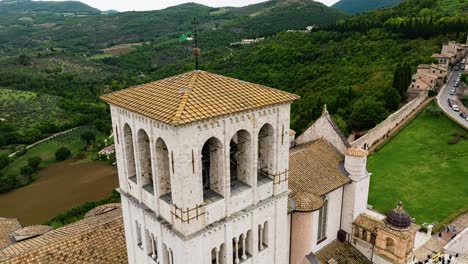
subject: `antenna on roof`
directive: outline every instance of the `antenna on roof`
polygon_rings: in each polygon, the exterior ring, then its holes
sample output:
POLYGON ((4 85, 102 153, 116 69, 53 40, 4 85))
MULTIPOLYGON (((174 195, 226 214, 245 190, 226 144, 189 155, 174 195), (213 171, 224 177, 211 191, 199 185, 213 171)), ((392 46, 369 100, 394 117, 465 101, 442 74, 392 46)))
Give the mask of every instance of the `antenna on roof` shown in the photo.
POLYGON ((195 66, 196 70, 199 70, 199 61, 200 49, 198 46, 198 31, 197 27, 198 25, 198 21, 196 17, 195 17, 192 22, 192 23, 194 27, 194 35, 195 47, 193 50, 193 54, 195 58, 195 66))

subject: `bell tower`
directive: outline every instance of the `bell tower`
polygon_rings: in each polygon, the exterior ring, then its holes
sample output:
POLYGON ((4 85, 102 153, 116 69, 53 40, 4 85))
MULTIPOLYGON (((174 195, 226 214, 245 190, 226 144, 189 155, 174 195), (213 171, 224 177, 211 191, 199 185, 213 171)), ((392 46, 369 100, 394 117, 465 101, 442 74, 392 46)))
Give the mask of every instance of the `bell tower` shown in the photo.
POLYGON ((273 263, 282 264, 288 262, 287 210, 290 105, 298 96, 270 88, 201 71, 194 71, 106 95, 101 98, 110 104, 115 138, 115 142, 129 263, 158 263, 162 264, 203 263, 227 264, 236 263, 273 263))

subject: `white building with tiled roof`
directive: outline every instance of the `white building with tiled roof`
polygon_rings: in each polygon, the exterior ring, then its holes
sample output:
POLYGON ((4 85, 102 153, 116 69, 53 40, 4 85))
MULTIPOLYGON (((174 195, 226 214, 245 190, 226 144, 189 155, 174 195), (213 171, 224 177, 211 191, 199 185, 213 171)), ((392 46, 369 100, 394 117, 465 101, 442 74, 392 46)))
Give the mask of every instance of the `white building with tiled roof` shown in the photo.
POLYGON ((159 263, 163 264, 202 263, 228 264, 232 263, 281 264, 288 262, 289 238, 287 234, 288 176, 289 171, 288 158, 290 143, 290 105, 298 96, 267 87, 201 71, 193 71, 184 74, 105 95, 103 99, 110 104, 115 138, 115 146, 118 168, 129 263, 159 263))

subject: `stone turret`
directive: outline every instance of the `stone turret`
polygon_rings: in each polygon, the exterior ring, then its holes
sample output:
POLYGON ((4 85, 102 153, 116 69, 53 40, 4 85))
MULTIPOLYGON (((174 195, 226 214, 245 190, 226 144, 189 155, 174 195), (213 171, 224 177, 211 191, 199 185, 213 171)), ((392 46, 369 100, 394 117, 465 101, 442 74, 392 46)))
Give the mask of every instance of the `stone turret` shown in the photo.
POLYGON ((342 229, 350 235, 352 231, 352 223, 358 216, 366 211, 367 205, 369 186, 369 174, 366 167, 368 151, 361 149, 352 147, 347 149, 345 153, 344 169, 349 173, 348 177, 352 180, 349 184, 344 187, 342 217, 342 229))
POLYGON ((366 177, 367 177, 367 168, 366 170, 367 158, 368 152, 365 150, 357 148, 348 148, 345 154, 345 168, 346 170, 349 174, 349 178, 354 181, 358 181, 366 177))

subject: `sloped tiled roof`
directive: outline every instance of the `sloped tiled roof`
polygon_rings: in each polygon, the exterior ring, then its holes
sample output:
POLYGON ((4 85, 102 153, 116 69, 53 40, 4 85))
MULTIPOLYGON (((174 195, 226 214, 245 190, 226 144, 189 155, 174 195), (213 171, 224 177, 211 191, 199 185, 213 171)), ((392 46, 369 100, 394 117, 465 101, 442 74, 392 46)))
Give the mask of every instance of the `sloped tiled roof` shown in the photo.
POLYGON ((10 235, 13 232, 21 228, 22 227, 18 219, 8 218, 0 218, 0 250, 5 247, 13 243, 12 242, 10 235))
POLYGON ((22 240, 28 238, 38 236, 46 233, 52 230, 53 230, 53 228, 47 225, 30 225, 32 226, 27 226, 18 230, 14 231, 12 234, 16 241, 22 240))
POLYGON ((288 212, 289 211, 294 210, 294 211, 303 212, 308 212, 312 211, 317 210, 322 207, 322 206, 324 202, 322 198, 314 194, 307 192, 298 191, 292 195, 292 199, 294 199, 294 208, 289 208, 288 212))
POLYGON ((432 64, 431 67, 436 69, 444 71, 448 71, 449 70, 445 67, 441 65, 437 64, 432 64))
POLYGON ((94 217, 90 217, 54 230, 48 232, 40 236, 18 242, 0 250, 0 262, 5 264, 34 263, 127 263, 127 255, 125 242, 124 229, 121 209, 117 209, 94 217))
POLYGON ((101 97, 106 102, 129 110, 167 124, 175 126, 205 119, 281 103, 290 102, 299 99, 299 96, 264 86, 202 71, 193 71, 183 74, 108 94, 101 97))
MULTIPOLYGON (((294 198, 297 193, 310 193, 317 197, 320 197, 342 186, 350 181, 341 167, 344 160, 344 155, 324 139, 319 139, 299 146, 290 150, 289 161, 290 170, 289 173, 289 189, 291 189, 290 197, 294 198)), ((322 205, 322 199, 306 199, 310 201, 300 209, 303 211, 313 211, 319 209, 322 205)), ((299 195, 300 198, 305 195, 299 195)), ((310 196, 305 197, 310 198, 310 196)))
POLYGON ((322 263, 329 263, 328 261, 333 258, 337 263, 342 264, 359 264, 372 263, 368 259, 353 246, 347 242, 342 242, 335 240, 314 254, 317 259, 322 263))

